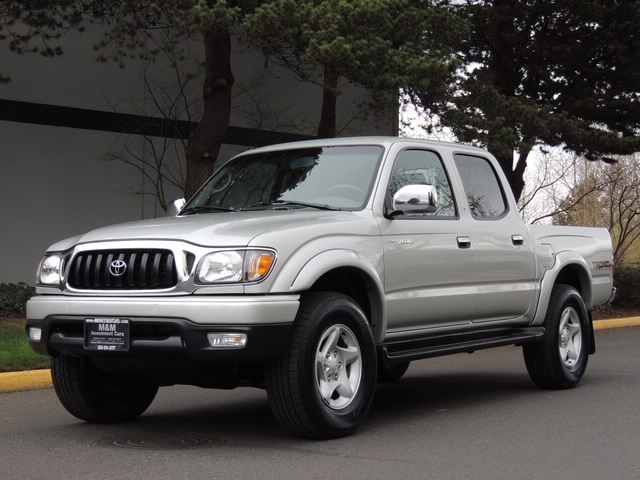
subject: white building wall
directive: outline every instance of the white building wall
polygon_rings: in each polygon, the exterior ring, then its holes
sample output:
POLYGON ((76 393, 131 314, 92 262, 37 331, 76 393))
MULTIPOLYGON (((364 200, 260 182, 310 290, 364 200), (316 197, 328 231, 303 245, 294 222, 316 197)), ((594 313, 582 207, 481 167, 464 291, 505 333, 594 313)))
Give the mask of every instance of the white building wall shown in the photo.
MULTIPOLYGON (((102 225, 158 216, 163 213, 153 198, 135 193, 150 190, 140 173, 121 162, 104 160, 107 152, 121 149, 125 143, 140 152, 144 143, 141 137, 111 132, 13 122, 0 120, 0 282, 25 282, 34 285, 36 267, 46 248, 56 241, 102 225)), ((124 69, 112 63, 97 63, 92 46, 100 33, 72 33, 64 41, 62 58, 44 58, 34 55, 19 56, 9 51, 5 44, 0 43, 0 73, 11 76, 9 85, 0 85, 0 99, 73 107, 102 111, 154 115, 150 100, 145 93, 143 75, 146 65, 140 61, 129 61, 124 69)), ((238 47, 233 63, 235 83, 232 126, 269 129, 313 135, 320 115, 321 90, 318 86, 300 83, 287 71, 274 69, 275 77, 260 78, 265 60, 259 55, 238 47)), ((343 128, 342 134, 395 134, 397 114, 392 108, 386 117, 363 118, 360 104, 366 95, 362 90, 347 86, 339 100, 339 128, 343 128)), ((224 161, 245 148, 238 145, 226 145, 218 161, 224 161)), ((168 187, 167 197, 179 197, 178 189, 168 187)), ((158 79, 162 67, 161 62, 151 68, 158 79)))

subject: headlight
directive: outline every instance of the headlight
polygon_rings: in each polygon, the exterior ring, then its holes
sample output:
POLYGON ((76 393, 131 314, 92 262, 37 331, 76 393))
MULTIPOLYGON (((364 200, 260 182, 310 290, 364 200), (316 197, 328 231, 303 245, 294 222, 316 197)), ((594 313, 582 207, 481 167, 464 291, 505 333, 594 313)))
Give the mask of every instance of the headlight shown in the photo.
POLYGON ((38 283, 44 285, 54 285, 59 286, 61 282, 62 256, 56 254, 45 256, 39 267, 37 277, 38 283))
POLYGON ((261 250, 242 250, 238 251, 222 251, 209 254, 202 259, 197 269, 196 276, 196 282, 202 284, 252 282, 256 282, 262 280, 269 272, 275 260, 275 253, 271 251, 261 250))

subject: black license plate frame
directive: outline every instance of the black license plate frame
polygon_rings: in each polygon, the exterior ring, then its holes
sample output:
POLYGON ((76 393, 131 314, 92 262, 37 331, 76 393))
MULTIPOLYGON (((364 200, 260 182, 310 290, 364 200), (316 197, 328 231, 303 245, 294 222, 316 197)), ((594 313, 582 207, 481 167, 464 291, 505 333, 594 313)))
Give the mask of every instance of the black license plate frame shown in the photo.
POLYGON ((130 331, 130 320, 124 318, 102 317, 94 317, 92 318, 85 318, 84 327, 84 346, 85 350, 109 352, 128 352, 130 349, 131 338, 130 331))

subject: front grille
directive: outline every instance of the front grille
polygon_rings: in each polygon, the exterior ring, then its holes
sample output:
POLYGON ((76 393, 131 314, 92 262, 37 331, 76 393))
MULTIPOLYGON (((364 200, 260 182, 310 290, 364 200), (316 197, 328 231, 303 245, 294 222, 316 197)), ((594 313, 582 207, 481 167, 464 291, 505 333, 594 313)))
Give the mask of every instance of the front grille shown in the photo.
POLYGON ((173 254, 171 250, 124 249, 104 251, 102 250, 81 252, 74 257, 68 271, 68 285, 74 289, 95 290, 134 290, 165 289, 174 287, 177 283, 177 273, 173 254))

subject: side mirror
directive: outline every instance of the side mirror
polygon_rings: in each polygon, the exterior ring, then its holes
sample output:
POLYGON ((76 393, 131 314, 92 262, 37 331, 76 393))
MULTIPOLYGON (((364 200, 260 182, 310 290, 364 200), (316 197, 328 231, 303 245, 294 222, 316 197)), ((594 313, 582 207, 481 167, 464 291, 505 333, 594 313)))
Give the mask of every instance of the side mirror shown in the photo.
POLYGON ((394 195, 392 207, 395 212, 407 214, 426 213, 432 213, 436 212, 438 208, 437 201, 437 189, 432 185, 408 185, 399 189, 394 195))
POLYGON ((177 199, 170 203, 167 209, 167 216, 177 216, 186 203, 186 200, 183 198, 179 198, 181 199, 177 199))

